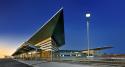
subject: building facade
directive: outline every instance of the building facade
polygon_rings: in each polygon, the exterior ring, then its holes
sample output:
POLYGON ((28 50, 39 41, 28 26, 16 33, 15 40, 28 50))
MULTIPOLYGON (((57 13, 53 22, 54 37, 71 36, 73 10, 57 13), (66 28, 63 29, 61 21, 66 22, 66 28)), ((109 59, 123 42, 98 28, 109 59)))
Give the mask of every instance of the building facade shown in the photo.
POLYGON ((39 30, 34 33, 36 34, 33 34, 33 36, 25 42, 14 52, 12 56, 15 58, 22 59, 31 59, 29 60, 36 59, 45 60, 49 61, 58 60, 59 58, 59 53, 57 53, 60 47, 64 45, 65 43, 64 28, 64 22, 63 9, 61 8, 58 12, 51 17, 39 30))

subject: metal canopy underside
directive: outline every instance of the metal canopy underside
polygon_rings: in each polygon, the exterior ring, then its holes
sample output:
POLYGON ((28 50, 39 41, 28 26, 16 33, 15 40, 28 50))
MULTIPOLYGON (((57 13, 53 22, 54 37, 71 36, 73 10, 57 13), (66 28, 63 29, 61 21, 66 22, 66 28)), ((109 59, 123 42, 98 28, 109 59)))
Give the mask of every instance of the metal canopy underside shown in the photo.
POLYGON ((59 44, 56 46, 60 46, 64 44, 65 43, 64 40, 64 22, 63 13, 63 9, 60 9, 49 21, 40 28, 40 30, 37 30, 39 31, 35 33, 27 42, 35 45, 36 44, 49 37, 51 37, 55 39, 55 41, 59 44))
MULTIPOLYGON (((95 48, 89 50, 103 50, 113 48, 112 46, 107 46, 105 47, 95 48)), ((81 50, 84 51, 88 51, 86 50, 81 50)))
POLYGON ((30 52, 28 51, 33 51, 37 49, 40 49, 36 47, 37 48, 33 48, 36 46, 32 47, 34 45, 30 46, 32 45, 27 45, 25 42, 21 47, 20 46, 12 56, 17 55, 23 53, 30 52))

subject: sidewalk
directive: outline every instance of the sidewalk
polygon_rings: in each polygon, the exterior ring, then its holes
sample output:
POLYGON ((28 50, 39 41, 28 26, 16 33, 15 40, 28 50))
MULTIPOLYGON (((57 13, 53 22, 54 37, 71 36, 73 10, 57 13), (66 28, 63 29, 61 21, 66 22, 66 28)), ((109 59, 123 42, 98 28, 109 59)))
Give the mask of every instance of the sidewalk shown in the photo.
POLYGON ((31 60, 27 60, 29 61, 23 60, 15 60, 17 61, 31 66, 36 67, 125 67, 122 65, 116 65, 112 64, 114 65, 107 63, 93 63, 95 62, 91 63, 93 62, 86 64, 85 62, 83 63, 77 63, 73 62, 75 63, 61 62, 49 62, 45 61, 31 60))
POLYGON ((85 65, 75 64, 65 63, 57 62, 53 62, 39 61, 29 61, 17 60, 18 61, 22 63, 24 63, 30 65, 34 67, 93 67, 95 66, 85 65))

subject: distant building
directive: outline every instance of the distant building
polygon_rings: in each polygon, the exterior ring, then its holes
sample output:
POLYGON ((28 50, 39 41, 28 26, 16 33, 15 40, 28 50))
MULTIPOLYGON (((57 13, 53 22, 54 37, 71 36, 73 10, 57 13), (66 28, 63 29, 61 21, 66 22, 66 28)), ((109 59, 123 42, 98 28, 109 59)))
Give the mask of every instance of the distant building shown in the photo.
POLYGON ((11 56, 4 56, 4 58, 14 58, 11 56))
MULTIPOLYGON (((88 50, 59 50, 60 55, 60 59, 63 60, 75 60, 82 59, 86 58, 88 54, 88 50)), ((103 56, 103 54, 97 53, 100 51, 105 49, 109 49, 113 47, 109 46, 106 46, 108 47, 103 47, 90 49, 90 53, 89 51, 90 55, 90 56, 97 57, 99 56, 103 56)))

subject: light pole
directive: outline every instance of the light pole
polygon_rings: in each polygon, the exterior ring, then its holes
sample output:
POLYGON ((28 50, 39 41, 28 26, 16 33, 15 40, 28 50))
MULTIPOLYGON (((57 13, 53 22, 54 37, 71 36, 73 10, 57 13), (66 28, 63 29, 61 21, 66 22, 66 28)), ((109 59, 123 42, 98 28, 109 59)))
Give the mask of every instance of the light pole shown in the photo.
POLYGON ((91 14, 90 13, 86 13, 86 17, 87 29, 87 39, 88 51, 88 56, 87 57, 91 56, 90 55, 90 46, 89 33, 89 23, 90 25, 89 21, 91 14))

